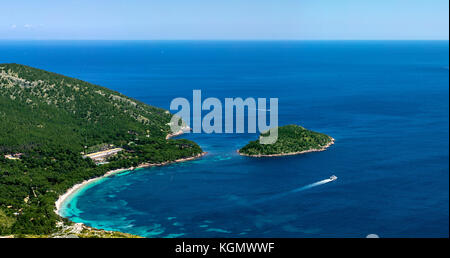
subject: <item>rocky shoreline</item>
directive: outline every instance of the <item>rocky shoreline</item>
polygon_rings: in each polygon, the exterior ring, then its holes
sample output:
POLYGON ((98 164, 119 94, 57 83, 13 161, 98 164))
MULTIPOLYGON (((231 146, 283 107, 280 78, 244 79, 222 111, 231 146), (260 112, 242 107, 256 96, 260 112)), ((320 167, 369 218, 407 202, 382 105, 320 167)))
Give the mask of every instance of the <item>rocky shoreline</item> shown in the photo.
POLYGON ((242 156, 257 158, 270 157, 277 157, 288 156, 304 154, 314 152, 319 152, 324 151, 334 144, 335 143, 335 139, 331 137, 331 141, 326 145, 319 149, 313 149, 297 152, 286 153, 274 154, 270 154, 264 155, 266 154, 253 155, 241 153, 239 152, 241 151, 237 150, 237 153, 242 156))

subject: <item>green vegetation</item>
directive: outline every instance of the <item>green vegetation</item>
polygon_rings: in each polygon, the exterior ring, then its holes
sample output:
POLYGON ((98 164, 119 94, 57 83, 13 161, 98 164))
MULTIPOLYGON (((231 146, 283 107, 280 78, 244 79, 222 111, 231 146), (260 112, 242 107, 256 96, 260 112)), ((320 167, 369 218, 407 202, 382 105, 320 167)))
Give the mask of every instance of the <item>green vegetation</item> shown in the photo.
POLYGON ((192 141, 184 140, 164 139, 170 131, 169 124, 171 116, 168 111, 150 106, 111 90, 72 78, 17 64, 0 64, 0 235, 15 234, 41 235, 54 233, 57 229, 56 222, 62 220, 54 212, 56 201, 59 195, 75 184, 94 177, 100 176, 112 169, 136 166, 142 162, 157 163, 189 157, 202 153, 201 148, 192 141), (88 151, 100 150, 111 145, 126 149, 110 160, 109 164, 98 166, 89 159, 83 159, 82 155, 88 151), (7 159, 3 156, 17 153, 24 153, 18 160, 7 159))
POLYGON ((58 230, 51 234, 38 234, 40 235, 32 234, 25 234, 5 235, 1 237, 14 238, 142 238, 142 237, 125 233, 92 228, 84 225, 76 224, 67 221, 66 225, 60 224, 59 222, 57 226, 58 230))
POLYGON ((11 217, 8 217, 1 209, 0 212, 0 231, 8 231, 12 226, 15 222, 15 218, 11 217))
MULTIPOLYGON (((331 137, 324 134, 311 131, 297 125, 286 125, 278 128, 278 141, 274 144, 260 144, 259 140, 251 142, 239 150, 239 153, 250 156, 273 156, 295 154, 303 152, 323 150, 334 142, 331 137)), ((266 132, 263 136, 269 136, 266 132)))

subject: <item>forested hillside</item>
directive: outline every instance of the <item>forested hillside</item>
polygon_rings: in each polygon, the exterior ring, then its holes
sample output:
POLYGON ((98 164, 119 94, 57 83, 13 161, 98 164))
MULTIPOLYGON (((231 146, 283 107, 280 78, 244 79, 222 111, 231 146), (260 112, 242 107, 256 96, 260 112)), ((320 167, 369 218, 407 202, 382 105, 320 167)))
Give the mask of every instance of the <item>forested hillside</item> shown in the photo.
POLYGON ((86 179, 101 175, 110 169, 135 166, 143 162, 159 163, 193 156, 202 152, 201 148, 193 142, 186 140, 166 140, 166 136, 169 132, 170 113, 162 109, 150 106, 111 90, 72 78, 18 64, 0 64, 0 234, 47 234, 55 231, 55 222, 61 219, 54 213, 54 203, 59 195, 73 185, 86 179), (89 159, 83 159, 82 154, 93 146, 104 144, 121 147, 125 150, 105 165, 96 165, 89 159), (4 156, 19 154, 19 159, 9 159, 4 156))
MULTIPOLYGON (((309 130, 297 125, 286 125, 278 128, 278 139, 276 143, 272 144, 260 144, 259 140, 251 142, 239 150, 240 154, 251 156, 267 156, 274 155, 272 156, 293 154, 303 152, 321 150, 327 147, 333 143, 333 138, 327 135, 309 130)), ((268 136, 267 133, 262 135, 268 136)))

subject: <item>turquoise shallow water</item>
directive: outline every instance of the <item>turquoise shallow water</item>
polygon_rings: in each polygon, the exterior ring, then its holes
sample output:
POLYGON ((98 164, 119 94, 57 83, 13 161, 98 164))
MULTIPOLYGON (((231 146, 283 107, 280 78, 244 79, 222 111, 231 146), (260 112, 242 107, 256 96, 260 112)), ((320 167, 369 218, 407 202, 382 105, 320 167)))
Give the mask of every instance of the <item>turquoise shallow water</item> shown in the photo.
POLYGON ((239 156, 235 151, 257 136, 246 134, 219 135, 195 134, 183 136, 199 143, 209 155, 199 160, 162 167, 144 169, 112 176, 98 181, 74 195, 66 204, 62 214, 74 221, 100 228, 122 231, 149 237, 364 237, 371 233, 386 237, 448 237, 449 219, 449 167, 448 42, 147 42, 0 42, 0 61, 23 63, 75 77, 108 87, 153 105, 167 108, 174 97, 191 98, 193 89, 201 89, 205 97, 279 97, 280 124, 295 123, 333 136, 337 143, 324 152, 289 157, 254 159, 239 156), (334 175, 340 178, 336 181, 310 186, 334 175))

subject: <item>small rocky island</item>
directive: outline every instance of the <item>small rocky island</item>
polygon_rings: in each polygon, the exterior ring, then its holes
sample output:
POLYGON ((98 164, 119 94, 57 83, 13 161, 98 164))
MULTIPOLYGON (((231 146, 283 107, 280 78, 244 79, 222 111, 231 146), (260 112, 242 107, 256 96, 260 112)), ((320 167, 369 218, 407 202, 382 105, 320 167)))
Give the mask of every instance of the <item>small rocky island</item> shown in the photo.
POLYGON ((259 140, 252 141, 238 151, 240 155, 252 157, 271 157, 293 155, 301 154, 311 152, 324 151, 330 146, 334 144, 334 139, 327 135, 309 130, 297 125, 288 125, 284 126, 278 127, 278 139, 276 143, 272 144, 260 144, 259 140))

